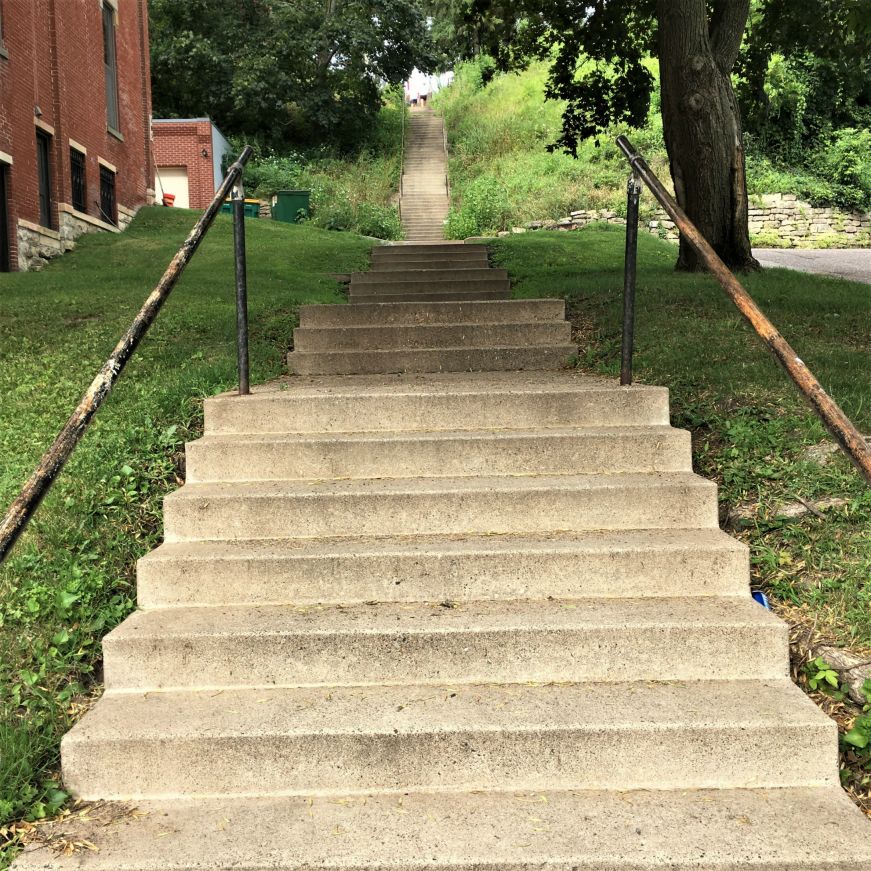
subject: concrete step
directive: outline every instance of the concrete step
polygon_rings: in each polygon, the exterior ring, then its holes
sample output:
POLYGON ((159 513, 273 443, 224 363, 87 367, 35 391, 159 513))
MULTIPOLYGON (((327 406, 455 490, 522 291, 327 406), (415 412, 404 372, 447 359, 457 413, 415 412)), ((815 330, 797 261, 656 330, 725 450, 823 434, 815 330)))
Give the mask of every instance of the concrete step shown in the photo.
POLYGON ((486 301, 498 301, 510 299, 510 289, 501 290, 476 290, 468 292, 444 291, 422 292, 423 291, 404 292, 349 294, 349 302, 355 305, 368 305, 390 303, 416 303, 431 302, 436 303, 486 301))
MULTIPOLYGON (((448 347, 390 350, 315 352, 295 351, 288 355, 288 370, 298 375, 321 375, 409 373, 533 370, 544 370, 566 368, 577 351, 576 345, 563 344, 513 347, 511 346, 476 348, 462 347, 454 348, 448 347)), ((447 299, 448 295, 441 295, 436 299, 447 299)))
POLYGON ((478 301, 441 303, 357 304, 353 306, 329 305, 305 305, 299 307, 300 328, 366 326, 381 327, 390 326, 468 324, 554 323, 564 321, 565 307, 563 300, 533 300, 478 301))
POLYGON ((716 486, 690 473, 665 473, 520 477, 428 478, 308 482, 278 481, 187 484, 164 499, 165 540, 169 541, 372 535, 541 534, 564 531, 639 529, 712 528, 717 526, 716 486))
POLYGON ((612 789, 703 789, 824 787, 837 785, 837 726, 787 679, 759 681, 715 681, 453 686, 331 687, 190 692, 108 693, 63 739, 64 786, 83 799, 123 799, 129 801, 166 796, 255 795, 307 793, 315 788, 321 795, 388 790, 411 792, 423 789, 497 790, 612 789))
POLYGON ((377 273, 387 271, 400 271, 409 270, 438 272, 445 268, 452 269, 480 269, 489 267, 487 256, 485 252, 483 256, 477 255, 467 256, 453 255, 444 255, 438 258, 401 261, 379 259, 372 263, 371 273, 377 273))
MULTIPOLYGON (((428 279, 422 276, 420 279, 406 280, 384 277, 395 273, 378 273, 374 280, 360 281, 352 280, 351 293, 358 298, 373 294, 381 295, 427 293, 445 293, 510 292, 510 285, 507 278, 489 277, 474 278, 428 279)), ((480 270, 485 273, 491 270, 480 270)))
POLYGON ((535 871, 738 871, 858 871, 871 866, 868 822, 839 787, 766 790, 711 789, 687 791, 559 791, 506 793, 456 792, 413 793, 358 796, 186 799, 140 802, 135 820, 106 807, 107 826, 99 808, 39 827, 54 843, 89 843, 96 847, 65 858, 36 843, 15 862, 22 871, 226 871, 389 871, 422 867, 421 857, 426 857, 426 871, 535 871))
POLYGON ((743 598, 615 599, 509 601, 456 603, 367 603, 362 605, 195 607, 137 611, 103 639, 105 689, 148 692, 156 690, 318 686, 443 685, 543 682, 757 680, 788 678, 788 626, 747 596, 743 598))
POLYGON ((423 477, 456 477, 486 475, 587 474, 658 471, 691 471, 690 435, 685 431, 665 427, 601 428, 584 429, 551 429, 527 431, 431 432, 330 434, 320 435, 278 434, 244 435, 208 435, 187 445, 186 482, 348 479, 423 477))
POLYGON ((487 267, 482 268, 470 267, 463 268, 421 269, 412 269, 408 268, 390 271, 352 273, 351 283, 354 288, 360 285, 381 285, 392 283, 425 282, 429 284, 445 282, 487 280, 508 282, 508 274, 506 270, 487 267))
POLYGON ((464 242, 450 241, 444 241, 438 244, 417 244, 401 243, 387 244, 374 247, 371 252, 373 257, 386 257, 390 258, 414 257, 424 254, 428 256, 461 252, 476 248, 486 250, 485 246, 466 246, 464 242))
POLYGON ((455 373, 397 376, 356 376, 304 379, 292 378, 254 387, 250 396, 227 393, 204 400, 205 433, 307 432, 312 433, 371 431, 525 429, 559 426, 632 426, 669 425, 668 391, 664 388, 643 386, 621 387, 614 382, 566 371, 539 373, 455 373))
POLYGON ((138 562, 137 592, 140 608, 195 605, 274 604, 357 604, 374 601, 393 602, 498 600, 556 598, 749 596, 747 547, 716 529, 557 533, 540 538, 505 536, 424 537, 405 539, 387 537, 304 541, 284 540, 165 543, 138 562))
POLYGON ((571 340, 571 327, 567 321, 540 323, 490 324, 484 323, 468 324, 419 325, 374 327, 370 326, 329 328, 298 328, 294 330, 294 350, 299 351, 332 351, 339 348, 346 351, 363 350, 409 350, 419 348, 470 348, 540 346, 569 344, 571 340))

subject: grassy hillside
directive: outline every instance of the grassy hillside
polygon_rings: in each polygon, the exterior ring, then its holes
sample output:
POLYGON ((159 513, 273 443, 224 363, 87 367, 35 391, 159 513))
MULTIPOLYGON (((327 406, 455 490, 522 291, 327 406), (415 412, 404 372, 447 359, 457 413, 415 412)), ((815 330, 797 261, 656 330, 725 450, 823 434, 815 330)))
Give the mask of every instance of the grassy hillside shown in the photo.
MULTIPOLYGON (((50 813, 65 799, 53 781, 59 740, 98 678, 99 639, 133 608, 135 560, 160 541, 162 496, 181 482, 184 441, 198 437, 202 423, 202 399, 235 384, 235 322, 231 222, 221 215, 152 329, 0 574, 0 855, 7 820, 50 813)), ((125 234, 84 236, 78 248, 39 273, 0 275, 0 511, 4 511, 68 416, 192 225, 195 212, 145 208, 125 234)), ((325 274, 364 268, 371 243, 350 234, 254 220, 247 222, 252 378, 260 382, 282 372, 300 303, 342 302, 337 283, 325 274)))
POLYGON ((401 164, 403 126, 407 113, 402 92, 390 91, 379 114, 366 146, 356 155, 338 155, 326 149, 319 152, 278 154, 260 152, 247 166, 245 176, 246 187, 257 196, 267 200, 275 190, 304 189, 311 191, 311 224, 321 228, 335 230, 348 230, 367 236, 386 239, 400 239, 402 234, 397 204, 401 164))
MULTIPOLYGON (((555 141, 561 125, 562 103, 543 99, 548 66, 540 61, 521 73, 495 74, 485 85, 484 78, 492 73, 492 62, 484 58, 458 66, 454 84, 436 95, 434 105, 446 118, 450 148, 450 173, 455 208, 448 222, 449 234, 455 238, 491 233, 534 220, 556 220, 577 209, 608 209, 624 215, 627 163, 613 142, 620 133, 627 134, 662 179, 669 183, 668 163, 663 141, 658 90, 654 92, 648 125, 637 132, 620 126, 607 132, 598 148, 592 140, 580 144, 577 160, 562 152, 548 153, 546 147, 555 141)), ((832 179, 775 164, 752 149, 748 156, 748 188, 751 194, 794 193, 818 206, 836 203, 842 187, 836 178, 847 164, 859 166, 855 173, 866 179, 871 198, 871 156, 853 153, 866 139, 856 134, 850 147, 833 145, 831 155, 820 154, 820 166, 831 164, 832 179)), ((641 207, 648 215, 653 209, 653 200, 644 196, 641 207)), ((656 73, 654 61, 649 66, 656 73)))

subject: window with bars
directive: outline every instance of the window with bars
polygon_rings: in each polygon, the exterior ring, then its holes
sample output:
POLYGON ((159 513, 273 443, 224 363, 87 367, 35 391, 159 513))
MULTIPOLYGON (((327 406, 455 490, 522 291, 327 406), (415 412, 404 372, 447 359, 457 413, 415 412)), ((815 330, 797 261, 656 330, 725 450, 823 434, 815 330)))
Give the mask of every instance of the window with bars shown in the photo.
POLYGON ((103 22, 103 37, 105 80, 107 121, 108 127, 116 131, 120 131, 120 126, 118 102, 118 84, 116 46, 115 9, 105 1, 102 8, 103 22))
POLYGON ((104 166, 100 166, 100 200, 101 218, 111 224, 117 225, 116 182, 116 173, 104 166))
POLYGON ((53 227, 52 217, 53 207, 51 187, 51 136, 41 130, 36 130, 37 156, 37 165, 40 225, 49 228, 53 227))
POLYGON ((70 148, 70 154, 72 199, 72 204, 74 209, 81 212, 87 212, 86 164, 86 158, 83 153, 74 148, 70 148))

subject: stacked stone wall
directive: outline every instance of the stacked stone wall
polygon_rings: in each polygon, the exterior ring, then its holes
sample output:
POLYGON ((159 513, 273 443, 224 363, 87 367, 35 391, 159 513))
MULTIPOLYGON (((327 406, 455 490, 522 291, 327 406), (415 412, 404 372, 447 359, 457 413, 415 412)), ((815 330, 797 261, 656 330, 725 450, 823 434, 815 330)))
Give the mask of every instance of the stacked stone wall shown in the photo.
MULTIPOLYGON (((791 194, 772 194, 751 198, 749 213, 749 225, 754 247, 819 247, 823 248, 844 247, 871 247, 871 212, 849 212, 829 207, 815 207, 791 194)), ((523 227, 515 227, 511 232, 540 229, 573 230, 595 223, 625 224, 625 219, 612 210, 577 210, 559 221, 533 221, 523 227)), ((643 218, 642 227, 652 234, 670 241, 677 241, 679 235, 675 224, 663 210, 659 209, 643 218)), ((503 231, 502 235, 508 235, 510 231, 503 231)))

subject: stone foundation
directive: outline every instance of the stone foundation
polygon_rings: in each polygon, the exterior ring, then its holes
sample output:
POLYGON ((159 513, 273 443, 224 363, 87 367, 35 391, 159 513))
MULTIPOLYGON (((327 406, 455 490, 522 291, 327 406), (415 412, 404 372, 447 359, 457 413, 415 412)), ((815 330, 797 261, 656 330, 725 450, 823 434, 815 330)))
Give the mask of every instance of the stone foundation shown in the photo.
POLYGON ((19 220, 17 237, 18 241, 18 267, 20 271, 39 271, 52 259, 74 248, 77 238, 86 233, 97 232, 121 232, 131 223, 136 212, 123 206, 118 205, 118 223, 117 227, 94 217, 77 211, 67 204, 63 203, 58 206, 59 230, 49 229, 25 220, 19 220))

